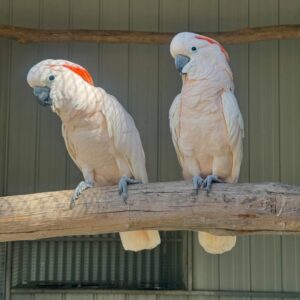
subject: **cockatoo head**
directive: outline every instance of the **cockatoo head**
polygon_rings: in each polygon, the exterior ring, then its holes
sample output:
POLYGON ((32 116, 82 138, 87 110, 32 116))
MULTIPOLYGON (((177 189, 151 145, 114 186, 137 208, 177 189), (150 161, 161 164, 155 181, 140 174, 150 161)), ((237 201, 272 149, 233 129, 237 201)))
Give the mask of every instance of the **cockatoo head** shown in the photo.
POLYGON ((170 46, 170 50, 171 54, 175 60, 175 64, 178 71, 183 75, 187 75, 188 77, 195 78, 199 73, 207 71, 207 66, 211 66, 218 61, 222 61, 226 63, 226 65, 229 58, 228 54, 223 46, 213 39, 205 36, 194 33, 188 32, 181 32, 176 35, 172 40, 170 46))
POLYGON ((27 77, 27 82, 33 89, 33 93, 37 98, 39 103, 44 106, 51 106, 53 110, 57 101, 64 101, 61 99, 67 99, 68 91, 73 91, 79 88, 80 85, 85 84, 93 85, 93 79, 86 69, 79 65, 66 60, 57 59, 59 60, 48 59, 40 62, 33 66, 29 71, 27 77))

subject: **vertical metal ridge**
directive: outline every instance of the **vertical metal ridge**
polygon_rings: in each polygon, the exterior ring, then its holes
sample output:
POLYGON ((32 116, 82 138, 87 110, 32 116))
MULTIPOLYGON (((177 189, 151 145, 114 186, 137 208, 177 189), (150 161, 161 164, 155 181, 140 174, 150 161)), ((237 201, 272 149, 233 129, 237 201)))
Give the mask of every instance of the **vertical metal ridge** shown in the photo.
POLYGON ((129 289, 136 288, 144 288, 169 289, 184 288, 183 253, 184 242, 182 232, 162 232, 162 244, 152 251, 146 250, 138 252, 124 251, 121 243, 117 234, 110 234, 100 236, 72 237, 34 241, 13 242, 12 287, 41 287, 48 286, 73 287, 92 286, 106 288, 129 289))
POLYGON ((6 280, 6 276, 7 272, 6 271, 8 266, 6 266, 6 253, 7 247, 6 243, 1 243, 0 246, 0 299, 3 300, 5 299, 5 292, 6 280))
MULTIPOLYGON (((3 155, 4 160, 3 171, 3 193, 5 196, 8 192, 8 179, 9 151, 9 135, 10 113, 11 106, 10 102, 12 101, 8 101, 5 108, 4 123, 4 135, 5 135, 4 139, 3 150, 4 150, 3 155)), ((8 54, 8 63, 7 76, 6 78, 8 82, 9 83, 11 82, 12 74, 12 41, 9 41, 8 44, 8 50, 7 48, 8 54)), ((9 10, 8 22, 11 26, 13 23, 13 0, 9 1, 8 2, 8 12, 9 10)), ((10 84, 7 85, 6 93, 6 97, 7 99, 11 99, 11 89, 10 84)))

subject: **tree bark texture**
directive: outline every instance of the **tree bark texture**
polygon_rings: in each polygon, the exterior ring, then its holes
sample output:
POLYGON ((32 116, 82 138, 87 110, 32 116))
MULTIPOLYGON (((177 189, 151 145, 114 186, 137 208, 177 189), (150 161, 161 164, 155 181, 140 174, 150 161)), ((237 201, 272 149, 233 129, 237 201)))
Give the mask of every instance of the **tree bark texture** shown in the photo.
POLYGON ((69 207, 72 191, 62 191, 2 197, 0 199, 0 241, 27 240, 73 235, 85 235, 145 229, 206 231, 221 235, 233 235, 267 233, 271 234, 278 233, 300 233, 300 187, 292 186, 278 183, 242 184, 215 184, 209 196, 202 189, 196 196, 193 192, 191 183, 181 182, 164 182, 130 186, 128 204, 124 203, 118 193, 116 186, 100 188, 92 188, 83 192, 73 209, 69 207))
MULTIPOLYGON (((64 30, 54 29, 50 30, 29 28, 6 25, 0 25, 0 38, 5 38, 15 40, 21 43, 40 43, 81 41, 88 42, 111 43, 121 43, 130 44, 134 43, 141 44, 169 44, 176 32, 168 33, 129 31, 105 30, 86 30, 82 29, 64 30)), ((246 28, 234 31, 215 33, 201 33, 215 39, 223 44, 238 44, 251 43, 269 40, 294 39, 300 38, 300 25, 282 25, 278 26, 271 26, 251 28, 246 28)))

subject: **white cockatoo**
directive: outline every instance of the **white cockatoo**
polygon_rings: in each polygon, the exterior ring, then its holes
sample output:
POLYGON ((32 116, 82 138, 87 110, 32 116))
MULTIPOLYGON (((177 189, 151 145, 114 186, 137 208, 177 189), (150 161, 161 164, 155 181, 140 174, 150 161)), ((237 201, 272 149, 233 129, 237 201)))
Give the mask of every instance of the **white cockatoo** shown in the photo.
MULTIPOLYGON (((181 92, 175 99, 169 111, 170 126, 172 138, 179 161, 183 171, 183 175, 186 180, 192 180, 195 192, 198 193, 199 188, 205 188, 208 194, 213 182, 221 182, 234 183, 238 180, 242 158, 242 140, 244 133, 243 119, 234 94, 234 87, 232 73, 228 63, 229 58, 225 49, 216 41, 210 38, 190 32, 183 32, 177 34, 173 39, 170 46, 170 52, 175 60, 175 64, 182 77, 183 84, 181 92)), ((232 249, 236 242, 236 236, 217 236, 199 231, 198 236, 200 243, 207 252, 215 254, 220 254, 232 249)))
MULTIPOLYGON (((74 192, 70 205, 74 207, 75 201, 84 189, 94 186, 102 186, 118 184, 120 193, 126 203, 128 193, 127 184, 142 182, 146 184, 148 180, 145 165, 145 157, 139 133, 132 118, 117 100, 102 89, 93 85, 93 79, 86 69, 79 65, 65 60, 56 60, 48 59, 40 62, 31 68, 27 76, 28 83, 34 90, 34 94, 38 99, 39 103, 45 106, 50 106, 55 113, 59 116, 62 122, 62 132, 68 152, 71 157, 83 174, 84 181, 80 182, 74 192)), ((120 236, 124 249, 134 251, 155 248, 160 242, 159 231, 149 230, 122 232, 120 236)))

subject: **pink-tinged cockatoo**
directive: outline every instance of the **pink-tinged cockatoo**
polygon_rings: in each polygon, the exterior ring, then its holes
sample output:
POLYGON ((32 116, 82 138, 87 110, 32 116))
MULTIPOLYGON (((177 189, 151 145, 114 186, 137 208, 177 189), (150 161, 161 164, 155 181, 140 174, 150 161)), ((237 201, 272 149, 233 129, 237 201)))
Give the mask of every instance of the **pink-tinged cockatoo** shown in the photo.
MULTIPOLYGON (((46 59, 31 67, 27 77, 28 84, 34 89, 34 94, 38 99, 39 103, 45 106, 49 106, 62 119, 62 132, 68 152, 71 157, 83 174, 84 181, 80 182, 74 192, 71 202, 72 207, 82 191, 93 186, 101 186, 118 184, 119 190, 125 202, 128 195, 127 184, 142 182, 146 183, 148 180, 145 165, 145 157, 139 133, 132 118, 117 100, 102 89, 93 85, 93 79, 86 69, 74 63, 64 60, 58 60, 46 59)), ((155 248, 160 242, 159 231, 149 230, 126 232, 119 233, 124 249, 135 251, 155 248)))
MULTIPOLYGON (((205 188, 208 195, 213 182, 223 182, 234 183, 238 180, 242 158, 242 140, 244 133, 243 119, 234 94, 234 87, 232 73, 228 63, 229 58, 225 49, 216 41, 210 38, 190 32, 183 32, 176 35, 171 42, 170 49, 171 54, 175 60, 175 64, 182 77, 183 84, 181 92, 175 99, 169 111, 170 127, 173 141, 179 162, 182 168, 184 178, 192 181, 196 194, 200 188, 205 188)), ((236 236, 217 236, 199 231, 198 236, 200 243, 208 253, 219 254, 231 250, 236 242, 236 236)))

